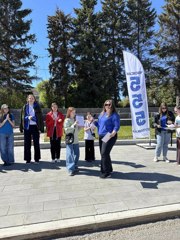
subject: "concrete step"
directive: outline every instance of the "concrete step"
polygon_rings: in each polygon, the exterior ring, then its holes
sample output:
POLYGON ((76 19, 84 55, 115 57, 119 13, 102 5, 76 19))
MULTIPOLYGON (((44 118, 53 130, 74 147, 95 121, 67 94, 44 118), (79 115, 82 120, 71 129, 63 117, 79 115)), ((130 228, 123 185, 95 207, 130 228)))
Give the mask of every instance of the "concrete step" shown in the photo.
POLYGON ((14 142, 14 146, 24 146, 24 140, 15 140, 14 142))
POLYGON ((14 135, 14 141, 23 140, 24 140, 24 135, 14 135))

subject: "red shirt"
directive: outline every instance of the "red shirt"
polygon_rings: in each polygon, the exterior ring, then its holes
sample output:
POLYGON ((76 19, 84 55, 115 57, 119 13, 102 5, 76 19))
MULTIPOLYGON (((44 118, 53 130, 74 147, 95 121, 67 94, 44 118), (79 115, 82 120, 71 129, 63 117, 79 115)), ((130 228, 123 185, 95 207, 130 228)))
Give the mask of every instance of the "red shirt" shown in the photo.
MULTIPOLYGON (((54 130, 55 124, 54 115, 53 117, 53 113, 51 110, 48 114, 47 112, 46 118, 46 122, 47 136, 49 137, 53 137, 54 130)), ((65 119, 63 114, 62 113, 58 111, 57 113, 56 126, 56 136, 58 137, 62 137, 63 133, 63 127, 64 119, 65 119), (63 121, 58 121, 61 119, 63 121)))

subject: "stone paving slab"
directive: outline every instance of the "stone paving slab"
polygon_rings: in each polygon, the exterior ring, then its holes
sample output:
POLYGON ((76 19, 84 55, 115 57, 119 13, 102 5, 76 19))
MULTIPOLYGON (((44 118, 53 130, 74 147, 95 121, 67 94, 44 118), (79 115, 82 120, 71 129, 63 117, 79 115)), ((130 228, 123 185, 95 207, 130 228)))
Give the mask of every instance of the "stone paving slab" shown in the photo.
POLYGON ((39 165, 32 164, 27 166, 23 161, 23 148, 19 147, 15 147, 16 165, 5 167, 0 165, 0 237, 3 229, 19 226, 24 226, 38 223, 37 224, 55 221, 62 221, 66 219, 75 219, 93 216, 103 218, 107 214, 124 213, 132 210, 145 209, 153 207, 167 206, 180 203, 179 195, 180 193, 180 167, 175 163, 176 152, 173 147, 169 150, 168 155, 171 162, 167 163, 160 161, 156 163, 153 162, 154 150, 148 150, 135 146, 122 146, 118 145, 113 148, 111 156, 113 164, 114 172, 111 179, 99 179, 100 156, 98 147, 95 148, 96 152, 96 161, 93 163, 88 163, 84 161, 84 148, 80 148, 81 155, 79 163, 80 173, 72 177, 68 176, 65 166, 65 147, 61 151, 61 163, 54 164, 50 163, 50 149, 41 149, 42 160, 39 165))

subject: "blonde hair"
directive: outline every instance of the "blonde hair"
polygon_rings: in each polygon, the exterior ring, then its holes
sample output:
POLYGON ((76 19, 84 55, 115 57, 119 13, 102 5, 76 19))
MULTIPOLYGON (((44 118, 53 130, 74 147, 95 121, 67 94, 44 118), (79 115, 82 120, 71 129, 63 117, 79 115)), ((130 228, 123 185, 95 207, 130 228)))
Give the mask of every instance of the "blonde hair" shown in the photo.
POLYGON ((70 118, 70 116, 71 112, 75 111, 75 108, 74 107, 70 107, 67 109, 66 118, 70 118))

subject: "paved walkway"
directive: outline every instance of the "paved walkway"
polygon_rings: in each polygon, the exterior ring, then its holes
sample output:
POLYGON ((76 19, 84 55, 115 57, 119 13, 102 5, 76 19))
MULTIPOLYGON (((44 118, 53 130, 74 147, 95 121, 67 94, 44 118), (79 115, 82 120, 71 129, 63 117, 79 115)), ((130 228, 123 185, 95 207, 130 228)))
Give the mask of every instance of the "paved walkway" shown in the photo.
POLYGON ((162 161, 155 163, 152 160, 154 156, 154 150, 148 150, 135 146, 115 146, 112 151, 112 159, 114 171, 111 179, 99 179, 99 172, 100 157, 98 147, 96 147, 96 160, 94 164, 88 163, 84 161, 84 148, 80 148, 81 155, 79 163, 80 171, 78 175, 72 177, 68 176, 65 166, 65 148, 62 149, 61 158, 63 162, 55 164, 50 163, 50 151, 47 149, 41 149, 42 160, 39 165, 32 164, 27 166, 23 161, 23 147, 15 147, 16 165, 7 167, 0 166, 0 238, 5 235, 7 229, 14 227, 40 223, 71 219, 76 219, 77 223, 89 216, 100 216, 102 220, 106 214, 115 213, 122 214, 132 210, 144 209, 161 206, 169 206, 180 203, 180 166, 176 166, 175 159, 176 152, 173 148, 168 152, 168 156, 171 161, 169 164, 162 161))

